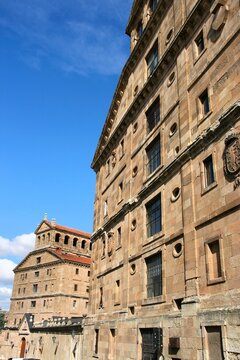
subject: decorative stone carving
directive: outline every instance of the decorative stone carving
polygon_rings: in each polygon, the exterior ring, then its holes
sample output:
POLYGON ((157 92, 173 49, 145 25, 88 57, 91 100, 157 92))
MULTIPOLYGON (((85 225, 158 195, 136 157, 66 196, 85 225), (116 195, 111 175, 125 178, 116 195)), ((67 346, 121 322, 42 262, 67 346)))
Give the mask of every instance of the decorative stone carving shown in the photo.
POLYGON ((234 189, 236 189, 239 185, 240 187, 240 133, 230 133, 225 140, 225 148, 223 156, 224 162, 224 171, 226 176, 230 181, 234 181, 234 189))

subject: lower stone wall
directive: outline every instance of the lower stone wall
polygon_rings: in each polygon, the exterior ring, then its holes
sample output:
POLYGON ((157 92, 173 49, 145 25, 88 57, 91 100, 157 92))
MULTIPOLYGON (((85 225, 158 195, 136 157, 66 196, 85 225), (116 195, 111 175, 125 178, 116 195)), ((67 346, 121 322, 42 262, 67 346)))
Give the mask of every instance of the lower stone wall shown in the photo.
MULTIPOLYGON (((162 328, 162 352, 163 356, 156 357, 157 360, 161 359, 168 360, 209 360, 209 332, 219 330, 221 338, 220 351, 222 355, 222 359, 235 360, 240 360, 240 307, 235 309, 227 308, 219 308, 208 310, 202 310, 198 301, 193 300, 182 305, 182 310, 163 315, 153 317, 149 316, 138 318, 130 317, 127 312, 116 317, 110 320, 104 319, 104 314, 95 318, 87 319, 84 328, 83 359, 86 360, 92 359, 111 360, 142 360, 142 333, 144 329, 155 328, 162 328), (96 344, 97 338, 98 336, 98 344, 96 344)), ((216 355, 212 355, 210 360, 221 360, 217 351, 216 355)))
POLYGON ((62 334, 51 332, 38 332, 26 334, 21 334, 17 331, 12 331, 4 330, 0 336, 0 360, 7 360, 11 357, 20 357, 20 352, 22 339, 26 338, 25 356, 31 358, 43 360, 72 360, 81 359, 82 335, 69 334, 63 333, 62 334))

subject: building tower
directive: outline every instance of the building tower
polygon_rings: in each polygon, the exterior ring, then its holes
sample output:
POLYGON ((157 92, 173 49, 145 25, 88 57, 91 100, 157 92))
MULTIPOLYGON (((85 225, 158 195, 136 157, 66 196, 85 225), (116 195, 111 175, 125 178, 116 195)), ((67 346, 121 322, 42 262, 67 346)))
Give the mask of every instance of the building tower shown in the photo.
POLYGON ((126 31, 131 40, 131 53, 121 74, 92 163, 93 168, 97 174, 94 223, 90 309, 90 316, 86 323, 84 333, 84 359, 113 359, 120 360, 150 359, 219 360, 228 358, 237 359, 240 353, 238 329, 240 324, 239 302, 240 298, 240 247, 239 243, 240 225, 239 219, 240 191, 240 104, 239 99, 240 81, 239 0, 134 0, 126 31))

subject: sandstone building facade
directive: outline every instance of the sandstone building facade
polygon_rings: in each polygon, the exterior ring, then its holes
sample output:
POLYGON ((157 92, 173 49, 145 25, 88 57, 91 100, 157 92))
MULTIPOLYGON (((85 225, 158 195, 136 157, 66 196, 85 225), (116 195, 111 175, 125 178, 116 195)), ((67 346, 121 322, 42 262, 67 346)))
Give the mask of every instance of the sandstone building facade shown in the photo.
POLYGON ((92 261, 92 275, 90 289, 90 313, 84 328, 84 350, 83 359, 152 360, 160 359, 203 360, 240 359, 239 337, 240 333, 240 186, 240 59, 239 22, 240 0, 134 0, 126 32, 131 37, 131 54, 121 74, 93 160, 92 166, 97 176, 95 204, 92 261))
POLYGON ((25 355, 47 359, 55 359, 76 358, 76 352, 80 351, 79 338, 74 340, 70 335, 74 332, 74 336, 82 334, 82 319, 88 311, 91 252, 90 234, 57 224, 53 221, 44 219, 35 231, 36 236, 35 249, 27 255, 23 261, 13 270, 15 274, 10 309, 8 317, 7 327, 2 334, 0 348, 0 358, 6 359, 10 356, 21 356, 25 355), (72 352, 74 349, 74 357, 72 352))

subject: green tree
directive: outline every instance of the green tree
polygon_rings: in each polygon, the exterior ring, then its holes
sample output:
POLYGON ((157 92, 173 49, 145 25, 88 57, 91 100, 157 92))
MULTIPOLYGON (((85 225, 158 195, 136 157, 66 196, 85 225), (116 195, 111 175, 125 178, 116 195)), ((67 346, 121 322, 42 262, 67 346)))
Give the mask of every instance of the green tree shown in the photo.
POLYGON ((2 329, 3 328, 5 323, 4 318, 4 314, 2 313, 0 313, 0 329, 2 329))

